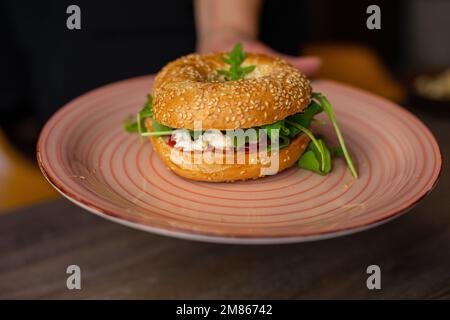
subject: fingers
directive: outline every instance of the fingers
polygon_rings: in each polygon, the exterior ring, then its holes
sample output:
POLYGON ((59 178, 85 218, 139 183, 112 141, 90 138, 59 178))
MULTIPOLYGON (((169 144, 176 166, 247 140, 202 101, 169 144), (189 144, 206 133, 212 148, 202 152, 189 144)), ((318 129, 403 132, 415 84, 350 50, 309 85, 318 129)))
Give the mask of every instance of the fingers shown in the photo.
POLYGON ((305 57, 298 57, 282 54, 276 51, 260 42, 254 42, 246 43, 247 45, 248 51, 263 53, 271 55, 275 55, 280 57, 284 59, 290 63, 308 76, 314 75, 320 69, 321 63, 320 58, 311 56, 305 57))
POLYGON ((284 59, 290 63, 308 76, 314 75, 320 68, 321 64, 321 60, 317 57, 310 56, 306 57, 298 57, 282 54, 265 45, 264 43, 257 41, 237 38, 233 39, 235 38, 226 40, 223 39, 215 41, 208 41, 211 43, 215 43, 214 45, 210 45, 202 48, 201 52, 206 51, 206 52, 215 51, 227 51, 231 49, 234 43, 241 42, 245 51, 250 52, 261 53, 271 55, 278 56, 284 59))
POLYGON ((290 63, 308 76, 311 76, 317 73, 320 68, 321 64, 321 62, 320 58, 311 56, 309 57, 301 57, 285 56, 281 56, 285 59, 290 63))

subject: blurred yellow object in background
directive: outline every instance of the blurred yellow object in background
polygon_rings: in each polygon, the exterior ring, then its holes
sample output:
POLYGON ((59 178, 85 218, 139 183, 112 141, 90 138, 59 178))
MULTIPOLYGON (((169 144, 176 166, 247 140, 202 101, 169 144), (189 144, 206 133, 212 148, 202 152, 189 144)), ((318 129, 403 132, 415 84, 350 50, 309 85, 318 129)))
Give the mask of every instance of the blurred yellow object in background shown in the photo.
POLYGON ((374 51, 367 47, 355 44, 324 44, 313 44, 307 45, 304 49, 303 54, 317 56, 322 59, 322 64, 321 68, 316 76, 319 78, 325 78, 334 80, 353 85, 398 102, 402 101, 405 97, 405 90, 393 77, 379 56, 374 51))
POLYGON ((57 193, 43 177, 37 165, 18 153, 8 142, 5 136, 0 129, 0 214, 22 206, 30 205, 47 200, 53 199, 57 197, 57 193))

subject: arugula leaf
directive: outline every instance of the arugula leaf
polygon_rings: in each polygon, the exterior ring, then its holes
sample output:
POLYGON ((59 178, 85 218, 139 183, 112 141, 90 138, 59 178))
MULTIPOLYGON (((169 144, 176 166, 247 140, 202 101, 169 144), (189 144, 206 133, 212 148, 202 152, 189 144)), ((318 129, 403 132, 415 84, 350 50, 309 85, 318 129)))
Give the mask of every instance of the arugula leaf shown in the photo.
POLYGON ((128 132, 136 132, 141 133, 146 131, 145 127, 143 121, 144 123, 145 118, 151 118, 153 115, 153 100, 151 94, 147 95, 147 101, 144 105, 140 112, 136 115, 136 119, 137 120, 133 121, 129 117, 124 120, 124 129, 128 132))
MULTIPOLYGON (((284 120, 280 120, 276 122, 268 125, 261 126, 260 128, 263 129, 272 142, 276 139, 278 139, 278 149, 284 148, 285 147, 289 145, 290 141, 290 129, 286 124, 284 120)), ((268 153, 271 149, 271 145, 266 146, 268 153)))
POLYGON ((169 135, 173 133, 173 129, 164 125, 163 125, 152 119, 152 132, 148 132, 144 124, 145 118, 153 118, 153 100, 150 94, 147 97, 147 101, 144 105, 140 112, 136 114, 135 122, 129 117, 124 120, 124 129, 129 132, 135 132, 139 133, 140 138, 147 136, 158 136, 169 135))
POLYGON ((152 121, 152 131, 156 132, 161 131, 173 131, 173 129, 169 127, 159 123, 157 121, 153 120, 152 121))
POLYGON ((323 174, 327 174, 332 171, 331 170, 331 154, 323 139, 318 139, 319 146, 320 144, 321 146, 321 150, 318 150, 317 146, 315 144, 311 144, 311 149, 314 153, 316 157, 316 158, 320 159, 321 157, 321 151, 323 154, 323 166, 321 166, 323 174))
POLYGON ((290 141, 289 137, 288 137, 284 135, 280 135, 279 138, 280 138, 279 145, 279 149, 286 147, 289 145, 290 141))
POLYGON ((143 137, 150 136, 161 136, 170 135, 172 134, 174 130, 169 130, 167 131, 157 131, 145 132, 141 133, 142 138, 143 137))
MULTIPOLYGON (((320 105, 315 102, 311 102, 309 106, 301 112, 288 117, 285 119, 297 123, 306 128, 309 128, 314 120, 314 116, 315 116, 323 111, 323 109, 320 105)), ((292 138, 301 132, 300 129, 288 123, 287 126, 290 131, 289 137, 292 138)))
POLYGON ((133 117, 128 117, 124 119, 123 124, 125 131, 130 132, 138 132, 138 128, 137 123, 138 122, 134 121, 133 117))
POLYGON ((321 170, 321 166, 320 162, 313 151, 311 150, 306 150, 302 155, 298 161, 298 167, 320 174, 323 174, 321 170))
POLYGON ((221 58, 224 63, 230 65, 229 70, 220 69, 216 71, 221 75, 224 76, 225 80, 229 81, 232 80, 238 80, 244 78, 248 74, 254 70, 256 66, 254 65, 242 67, 241 65, 248 55, 243 51, 241 43, 237 43, 234 47, 231 52, 221 58))
POLYGON ((290 132, 290 128, 286 127, 284 120, 280 120, 276 122, 271 124, 261 126, 261 130, 262 128, 271 139, 272 137, 272 130, 279 130, 279 135, 289 136, 290 132))
POLYGON ((338 138, 341 149, 342 147, 342 152, 349 168, 354 178, 358 178, 358 174, 351 156, 348 151, 346 147, 345 142, 341 133, 339 126, 338 126, 335 114, 330 102, 329 102, 327 98, 320 93, 313 93, 313 98, 319 101, 321 105, 328 117, 332 123, 338 138))
POLYGON ((247 135, 246 132, 248 130, 239 130, 235 131, 231 130, 227 130, 226 129, 225 134, 231 135, 233 143, 234 147, 238 148, 243 146, 247 143, 250 143, 259 141, 260 137, 260 133, 258 129, 259 128, 249 128, 251 129, 255 129, 255 135, 247 135))
POLYGON ((261 128, 264 132, 270 139, 270 144, 266 144, 266 152, 270 152, 275 143, 277 144, 277 150, 281 149, 288 146, 290 142, 289 133, 288 129, 284 126, 284 121, 279 121, 271 125, 266 125, 261 128))
MULTIPOLYGON (((278 151, 279 150, 283 148, 286 147, 290 144, 290 138, 287 136, 283 135, 279 135, 278 147, 278 151)), ((267 152, 270 152, 271 150, 272 145, 268 145, 267 148, 267 152)), ((272 142, 272 139, 271 140, 272 142)))
POLYGON ((314 143, 310 143, 307 149, 298 162, 298 166, 304 169, 312 171, 320 174, 325 175, 331 172, 332 165, 331 160, 331 154, 329 149, 326 145, 324 139, 319 138, 317 141, 321 147, 320 151, 314 143), (321 162, 321 151, 322 151, 324 156, 323 158, 323 162, 321 162))
POLYGON ((143 136, 157 136, 170 135, 172 134, 174 130, 173 129, 158 122, 152 119, 152 130, 151 132, 145 131, 147 132, 141 132, 140 135, 143 136))
POLYGON ((342 147, 338 146, 340 147, 330 147, 329 149, 332 156, 333 157, 344 157, 344 153, 342 147))
POLYGON ((148 94, 147 97, 147 101, 143 107, 143 108, 140 113, 141 117, 143 118, 152 117, 153 115, 153 100, 152 95, 148 94))
POLYGON ((314 116, 315 116, 323 111, 323 108, 317 103, 313 101, 308 107, 301 112, 288 117, 286 118, 289 120, 297 123, 303 126, 304 127, 310 127, 311 123, 313 120, 314 116))
POLYGON ((299 124, 289 120, 286 120, 287 123, 295 127, 296 127, 304 133, 311 139, 312 143, 316 145, 318 151, 320 156, 321 170, 325 172, 325 156, 326 158, 325 152, 327 151, 323 150, 323 144, 319 143, 312 132, 312 131, 307 128, 306 128, 299 124))
POLYGON ((190 130, 189 128, 189 131, 190 135, 193 140, 197 137, 203 133, 203 131, 198 131, 190 130))

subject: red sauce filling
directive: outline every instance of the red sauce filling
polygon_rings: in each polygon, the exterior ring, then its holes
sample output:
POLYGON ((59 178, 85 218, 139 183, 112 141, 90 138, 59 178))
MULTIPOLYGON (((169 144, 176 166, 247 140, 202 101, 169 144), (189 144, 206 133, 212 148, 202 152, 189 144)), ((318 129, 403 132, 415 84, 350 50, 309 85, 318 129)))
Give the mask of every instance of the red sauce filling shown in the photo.
POLYGON ((176 145, 176 141, 172 139, 172 136, 170 136, 168 140, 168 142, 167 142, 170 147, 174 147, 176 145))

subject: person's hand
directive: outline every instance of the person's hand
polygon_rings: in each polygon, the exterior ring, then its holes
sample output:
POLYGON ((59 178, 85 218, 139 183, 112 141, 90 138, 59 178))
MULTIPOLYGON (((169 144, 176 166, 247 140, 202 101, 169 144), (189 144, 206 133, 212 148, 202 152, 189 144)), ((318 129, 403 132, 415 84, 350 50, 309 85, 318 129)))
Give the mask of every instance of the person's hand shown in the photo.
POLYGON ((206 37, 198 42, 198 46, 197 50, 202 53, 215 52, 225 52, 230 51, 237 42, 241 43, 245 51, 250 52, 260 53, 277 56, 283 58, 308 76, 314 75, 319 69, 322 61, 317 57, 309 56, 293 56, 287 55, 277 52, 263 43, 259 41, 243 36, 234 35, 230 34, 226 35, 221 35, 215 34, 214 36, 206 37))
POLYGON ((275 51, 261 42, 257 41, 261 0, 195 0, 195 11, 197 31, 197 51, 202 53, 219 52, 227 52, 231 50, 236 43, 240 42, 245 51, 280 56, 306 74, 311 75, 318 71, 321 63, 317 57, 298 57, 285 55, 275 51))

